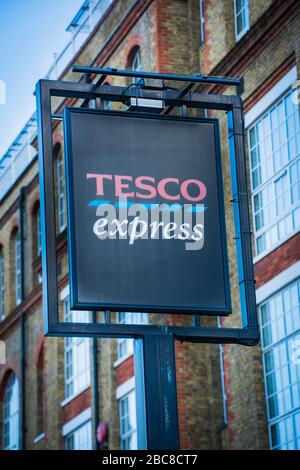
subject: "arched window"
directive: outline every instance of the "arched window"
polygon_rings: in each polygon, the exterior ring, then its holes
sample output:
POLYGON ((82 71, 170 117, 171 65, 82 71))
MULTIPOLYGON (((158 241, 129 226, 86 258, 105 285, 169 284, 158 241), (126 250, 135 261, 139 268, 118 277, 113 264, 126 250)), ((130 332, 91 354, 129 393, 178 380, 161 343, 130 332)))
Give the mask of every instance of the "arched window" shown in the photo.
POLYGON ((4 319, 5 315, 5 283, 4 264, 4 255, 3 248, 1 248, 0 255, 0 321, 4 319))
MULTIPOLYGON (((132 71, 141 71, 142 69, 141 53, 139 48, 135 48, 133 52, 132 63, 132 67, 131 65, 132 71)), ((135 83, 140 79, 138 78, 134 78, 133 81, 135 83)))
POLYGON ((132 70, 135 71, 140 71, 142 70, 142 66, 141 57, 140 49, 138 48, 136 51, 132 61, 132 70))
POLYGON ((60 151, 57 158, 57 198, 58 198, 57 202, 58 210, 58 220, 59 232, 63 231, 66 225, 65 218, 66 217, 65 212, 65 197, 64 184, 63 165, 62 152, 60 151))
POLYGON ((9 261, 10 262, 6 263, 9 269, 9 305, 9 309, 13 309, 21 303, 22 286, 21 263, 21 247, 20 232, 17 226, 12 230, 9 246, 9 261))
POLYGON ((4 398, 3 411, 3 446, 4 450, 18 450, 20 446, 19 443, 19 426, 20 422, 19 411, 19 384, 18 380, 13 372, 9 379, 6 389, 4 398))
POLYGON ((16 305, 20 304, 22 300, 22 286, 21 288, 22 282, 21 261, 21 246, 20 231, 17 231, 15 237, 14 244, 15 266, 15 285, 16 301, 16 305))
POLYGON ((33 286, 36 287, 42 282, 41 268, 39 264, 36 263, 36 259, 40 257, 42 253, 41 227, 41 223, 40 206, 39 202, 36 202, 32 210, 32 218, 31 216, 32 224, 31 236, 32 238, 32 258, 34 262, 33 267, 34 273, 33 271, 34 276, 33 281, 33 286))
POLYGON ((15 228, 11 235, 10 246, 10 258, 9 262, 10 274, 10 299, 11 303, 10 305, 12 309, 19 305, 22 300, 22 274, 21 251, 21 243, 20 230, 17 228, 15 228))
POLYGON ((41 256, 42 247, 41 240, 41 226, 40 207, 38 202, 34 207, 33 211, 33 215, 32 219, 33 223, 32 229, 32 233, 33 259, 37 257, 41 256))
POLYGON ((37 255, 40 256, 42 251, 42 247, 41 232, 41 220, 40 211, 40 207, 39 207, 36 214, 36 221, 37 239, 37 255))
POLYGON ((65 181, 65 173, 62 148, 58 142, 54 147, 53 151, 54 169, 54 175, 55 197, 55 219, 57 228, 59 233, 63 231, 66 227, 66 204, 65 181))

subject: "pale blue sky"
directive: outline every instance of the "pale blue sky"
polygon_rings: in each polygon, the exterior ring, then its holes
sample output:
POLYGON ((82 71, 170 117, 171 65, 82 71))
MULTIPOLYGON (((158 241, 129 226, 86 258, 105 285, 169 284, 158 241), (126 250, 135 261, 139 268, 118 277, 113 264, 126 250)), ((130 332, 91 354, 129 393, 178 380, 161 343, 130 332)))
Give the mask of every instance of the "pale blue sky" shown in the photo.
POLYGON ((36 108, 33 93, 36 81, 45 75, 53 62, 53 52, 60 52, 71 37, 65 30, 82 4, 84 0, 0 0, 0 80, 4 80, 6 87, 6 105, 0 104, 0 159, 36 108))

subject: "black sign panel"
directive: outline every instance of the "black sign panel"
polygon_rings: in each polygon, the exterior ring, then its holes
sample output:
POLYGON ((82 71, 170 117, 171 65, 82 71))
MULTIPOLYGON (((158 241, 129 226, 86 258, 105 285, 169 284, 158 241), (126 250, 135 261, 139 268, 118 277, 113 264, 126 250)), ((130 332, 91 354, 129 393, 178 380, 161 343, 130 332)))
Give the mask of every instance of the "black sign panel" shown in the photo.
POLYGON ((154 116, 130 113, 95 111, 86 109, 66 108, 64 112, 68 215, 68 233, 70 273, 71 308, 82 309, 158 312, 195 312, 218 315, 227 315, 231 310, 223 199, 218 122, 213 119, 196 119, 154 116))

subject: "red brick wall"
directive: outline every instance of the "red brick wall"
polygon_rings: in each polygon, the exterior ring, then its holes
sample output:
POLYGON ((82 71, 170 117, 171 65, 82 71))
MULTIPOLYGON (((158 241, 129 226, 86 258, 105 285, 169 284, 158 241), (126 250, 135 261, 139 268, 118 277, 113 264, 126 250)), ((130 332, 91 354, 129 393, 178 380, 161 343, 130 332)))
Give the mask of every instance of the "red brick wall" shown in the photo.
POLYGON ((298 233, 267 255, 260 260, 255 264, 255 270, 256 288, 258 288, 283 271, 300 259, 300 233, 298 233))
POLYGON ((123 383, 129 379, 134 376, 134 360, 133 356, 131 356, 123 362, 117 367, 116 372, 116 378, 117 386, 121 385, 123 383))
POLYGON ((74 399, 64 406, 63 411, 63 422, 65 423, 72 419, 79 414, 89 407, 91 406, 91 390, 92 389, 88 388, 79 395, 74 398, 74 399))

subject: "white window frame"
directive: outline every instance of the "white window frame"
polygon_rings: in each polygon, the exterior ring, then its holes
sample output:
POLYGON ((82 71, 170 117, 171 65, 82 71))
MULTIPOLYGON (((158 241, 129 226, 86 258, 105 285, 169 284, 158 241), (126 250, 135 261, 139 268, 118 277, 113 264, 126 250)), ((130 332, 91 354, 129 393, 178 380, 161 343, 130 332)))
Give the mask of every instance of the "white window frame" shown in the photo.
MULTIPOLYGON (((141 71, 143 70, 141 56, 141 52, 140 48, 138 48, 133 58, 132 63, 132 71, 141 71)), ((137 83, 140 79, 136 77, 133 77, 133 83, 137 83)))
MULTIPOLYGON (((255 236, 255 252, 254 261, 255 263, 279 246, 300 230, 296 225, 296 211, 300 211, 298 203, 294 204, 293 209, 290 204, 285 214, 280 214, 276 223, 270 224, 268 227, 266 224, 260 232, 255 230, 254 198, 263 191, 268 191, 271 198, 271 202, 275 205, 275 181, 279 179, 287 170, 289 181, 291 181, 291 174, 292 166, 298 162, 299 156, 292 159, 288 159, 285 165, 280 168, 253 190, 252 178, 251 177, 252 200, 252 208, 253 224, 255 236), (277 241, 272 243, 258 254, 256 239, 274 226, 277 231, 277 241), (290 215, 293 227, 285 236, 280 236, 279 230, 280 230, 279 224, 290 215)), ((275 86, 245 114, 245 127, 248 133, 249 159, 250 161, 250 129, 264 118, 276 106, 290 93, 297 77, 297 70, 294 66, 283 78, 279 80, 275 86)), ((275 158, 272 152, 272 160, 275 158)), ((251 168, 251 160, 250 162, 250 170, 251 168)))
MULTIPOLYGON (((141 324, 146 325, 149 323, 149 316, 147 313, 137 312, 117 312, 117 319, 118 323, 123 324, 133 324, 137 325, 141 324)), ((116 367, 127 359, 133 355, 134 350, 133 345, 134 340, 126 338, 120 338, 117 342, 117 359, 114 363, 114 367, 116 367), (126 350, 122 353, 122 349, 126 350)))
POLYGON ((3 450, 20 450, 20 411, 19 382, 15 374, 12 373, 9 379, 5 392, 4 400, 3 405, 3 450))
POLYGON ((4 320, 5 314, 5 280, 4 261, 4 252, 3 247, 0 252, 0 321, 4 320))
POLYGON ((289 87, 293 85, 297 79, 297 70, 296 65, 290 69, 288 73, 283 76, 272 88, 244 115, 245 121, 245 128, 247 129, 269 108, 287 91, 289 87))
MULTIPOLYGON (((300 406, 291 405, 294 399, 293 386, 297 385, 291 379, 292 362, 288 360, 288 351, 289 342, 296 338, 300 342, 300 329, 294 329, 283 336, 276 339, 265 346, 262 339, 263 365, 266 399, 266 403, 268 415, 268 420, 269 440, 271 448, 288 449, 286 448, 295 449, 295 440, 297 439, 296 448, 300 449, 300 424, 297 430, 296 418, 300 422, 300 406), (276 447, 272 446, 272 428, 279 425, 281 429, 286 435, 288 432, 287 421, 293 429, 293 444, 283 443, 276 447), (267 371, 266 368, 266 355, 272 351, 273 357, 276 351, 279 356, 279 350, 284 350, 284 355, 287 359, 287 362, 282 364, 283 357, 280 357, 280 365, 267 371), (287 407, 280 414, 280 410, 275 416, 271 416, 269 404, 269 401, 273 396, 276 397, 276 407, 280 402, 280 406, 287 407), (276 385, 279 377, 282 384, 282 388, 276 388, 275 392, 269 394, 267 379, 267 372, 272 381, 275 380, 276 385), (277 370, 276 378, 272 378, 277 370), (286 376, 288 377, 288 381, 284 382, 286 376), (299 431, 298 436, 295 433, 299 431), (276 395, 280 394, 280 398, 276 395)), ((275 299, 281 298, 281 302, 284 302, 284 294, 291 288, 296 286, 298 294, 298 303, 300 296, 300 262, 296 262, 296 266, 293 265, 260 288, 257 292, 257 299, 260 300, 259 311, 259 317, 261 330, 263 329, 262 312, 262 306, 275 299)), ((287 322, 291 312, 285 310, 283 305, 283 316, 281 321, 287 322)), ((300 364, 298 364, 298 372, 299 380, 298 387, 300 387, 300 364)), ((279 327, 278 317, 276 320, 276 327, 279 327)), ((270 325, 275 325, 274 320, 271 319, 270 325)), ((295 312, 296 317, 298 312, 295 312)))
POLYGON ((128 380, 119 386, 116 390, 116 397, 119 402, 119 409, 120 431, 120 449, 124 449, 124 442, 131 438, 136 445, 137 450, 137 427, 136 406, 135 385, 135 381, 134 376, 128 380), (133 419, 133 427, 129 431, 123 432, 122 427, 122 421, 125 419, 122 415, 122 404, 126 400, 133 400, 133 410, 132 410, 134 414, 133 419))
POLYGON ((15 258, 15 291, 16 305, 20 305, 20 304, 22 300, 21 296, 22 294, 22 280, 21 259, 21 244, 20 231, 18 230, 15 236, 14 242, 15 258))
POLYGON ((287 285, 291 283, 300 276, 300 261, 297 261, 286 269, 270 280, 257 289, 256 290, 256 303, 260 304, 273 295, 273 294, 282 289, 287 285))
POLYGON ((249 29, 250 25, 249 14, 249 0, 240 0, 245 3, 244 4, 241 9, 241 10, 237 11, 237 0, 233 0, 234 4, 234 14, 235 34, 236 42, 238 42, 246 33, 249 29), (237 26, 238 28, 237 22, 238 16, 244 11, 245 13, 245 24, 243 28, 239 33, 237 30, 237 26))
MULTIPOLYGON (((68 449, 68 440, 75 437, 74 435, 78 432, 82 431, 84 427, 89 426, 89 430, 88 430, 90 441, 89 445, 87 450, 92 450, 93 445, 92 438, 92 409, 93 408, 89 407, 76 416, 66 423, 64 425, 62 429, 62 435, 65 440, 65 448, 68 449)), ((73 450, 79 450, 78 448, 73 450)))
POLYGON ((92 431, 92 420, 90 419, 81 424, 71 431, 65 436, 65 450, 93 450, 92 431), (84 441, 85 445, 81 445, 84 443, 80 441, 80 446, 76 445, 76 440, 81 440, 84 434, 84 441), (72 441, 72 448, 70 445, 72 441), (76 447, 73 447, 74 443, 76 447))
MULTIPOLYGON (((66 337, 64 340, 64 368, 65 390, 65 398, 60 406, 64 406, 85 390, 90 387, 91 383, 90 339, 85 337, 66 337), (82 367, 75 374, 74 369, 74 356, 80 359, 82 367)), ((74 311, 69 309, 69 286, 67 286, 61 291, 60 298, 63 304, 64 317, 64 321, 69 321, 83 323, 90 323, 90 312, 82 311, 74 311)))
POLYGON ((57 157, 57 206, 58 220, 58 224, 59 232, 61 232, 65 229, 66 225, 65 216, 66 218, 65 209, 65 196, 64 187, 63 164, 63 160, 61 151, 60 151, 57 157))
POLYGON ((42 252, 42 241, 41 224, 41 220, 40 207, 38 207, 36 214, 36 227, 37 245, 37 255, 38 257, 41 256, 42 252))

